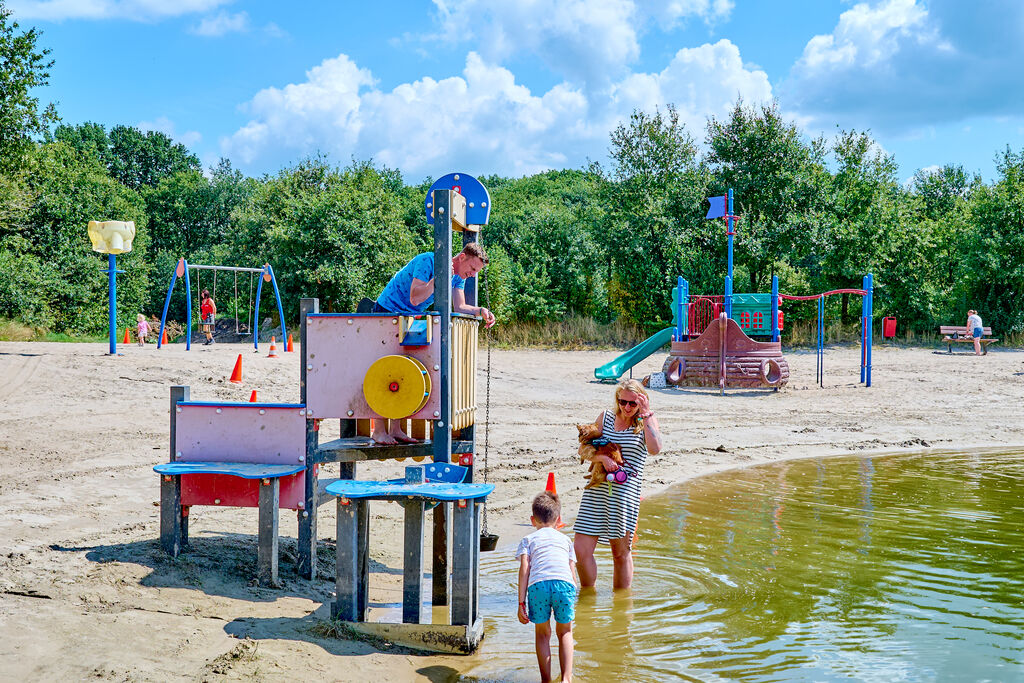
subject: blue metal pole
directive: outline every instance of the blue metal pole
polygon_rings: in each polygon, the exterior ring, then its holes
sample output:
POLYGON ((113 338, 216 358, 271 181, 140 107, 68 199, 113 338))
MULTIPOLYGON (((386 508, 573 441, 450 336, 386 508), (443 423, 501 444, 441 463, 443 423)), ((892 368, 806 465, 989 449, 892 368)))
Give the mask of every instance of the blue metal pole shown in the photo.
POLYGON ((172 272, 172 276, 165 301, 161 316, 160 331, 157 343, 157 349, 161 348, 164 332, 166 319, 173 290, 177 277, 177 264, 172 272))
POLYGON ((253 332, 254 350, 258 352, 259 316, 259 305, 261 292, 264 279, 263 277, 264 273, 261 272, 258 280, 253 322, 253 332))
POLYGON ((866 321, 867 325, 866 329, 867 333, 866 354, 866 387, 871 387, 872 355, 873 315, 873 275, 869 273, 864 277, 864 288, 867 292, 866 297, 867 302, 866 321))
MULTIPOLYGON (((727 274, 731 281, 733 275, 733 241, 734 225, 733 221, 734 201, 734 194, 732 189, 728 189, 728 216, 727 220, 728 228, 727 232, 728 242, 728 270, 727 274)), ((731 317, 731 309, 727 312, 731 317)))
POLYGON ((780 339, 780 332, 778 323, 779 303, 779 293, 778 289, 779 285, 777 276, 772 276, 771 303, 771 317, 772 315, 771 340, 777 343, 780 339))
POLYGON ((287 341, 285 321, 283 313, 283 309, 275 276, 271 265, 267 263, 266 267, 269 271, 279 314, 282 336, 282 346, 287 349, 286 341, 287 341))
POLYGON ((824 313, 824 296, 821 296, 818 301, 818 342, 817 346, 818 360, 818 372, 819 386, 823 387, 823 343, 824 327, 823 323, 824 313))
POLYGON ((731 274, 725 277, 725 285, 724 306, 727 318, 732 318, 732 304, 733 284, 731 274))
POLYGON ((186 340, 186 351, 190 350, 191 339, 192 335, 191 295, 190 279, 187 261, 184 261, 184 273, 187 296, 186 297, 186 315, 188 322, 186 340))
POLYGON ((108 255, 108 300, 109 312, 108 316, 109 328, 109 355, 116 355, 117 351, 116 330, 116 255, 112 253, 108 255))
POLYGON ((681 341, 683 337, 683 331, 684 327, 683 320, 683 314, 684 306, 683 302, 684 280, 681 276, 677 276, 677 285, 676 290, 677 294, 676 311, 676 320, 675 341, 681 341))
POLYGON ((683 282, 684 286, 684 303, 682 309, 684 315, 683 330, 684 334, 688 339, 689 335, 688 323, 689 305, 689 286, 688 281, 684 280, 683 282))

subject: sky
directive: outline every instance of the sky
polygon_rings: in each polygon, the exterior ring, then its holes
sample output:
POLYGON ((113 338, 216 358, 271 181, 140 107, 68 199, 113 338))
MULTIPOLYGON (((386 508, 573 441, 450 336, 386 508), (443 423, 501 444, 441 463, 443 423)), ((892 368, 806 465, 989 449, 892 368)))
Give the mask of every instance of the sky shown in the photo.
POLYGON ((1024 1, 1011 0, 424 0, 259 2, 242 0, 5 0, 15 22, 42 30, 40 43, 55 61, 49 85, 36 91, 42 102, 55 102, 64 123, 93 122, 161 131, 190 148, 208 169, 224 156, 248 175, 272 174, 311 155, 322 154, 340 166, 357 159, 400 170, 407 184, 453 171, 518 177, 551 169, 582 168, 592 160, 607 164, 610 133, 635 111, 674 105, 694 139, 703 144, 708 118, 725 118, 740 96, 748 106, 777 101, 781 113, 810 138, 852 130, 869 132, 883 151, 896 157, 901 181, 948 163, 992 181, 997 177, 996 159, 1008 146, 1018 153, 1024 146, 1024 1))

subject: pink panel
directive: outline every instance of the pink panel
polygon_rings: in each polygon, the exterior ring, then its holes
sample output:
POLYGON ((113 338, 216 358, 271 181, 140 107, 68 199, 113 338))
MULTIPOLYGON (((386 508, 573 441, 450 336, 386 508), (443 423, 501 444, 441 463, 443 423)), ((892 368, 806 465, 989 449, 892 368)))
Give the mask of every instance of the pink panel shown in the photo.
POLYGON ((418 419, 435 419, 434 411, 439 410, 440 394, 436 390, 440 382, 440 372, 434 368, 439 362, 439 325, 435 323, 430 347, 402 347, 399 343, 397 317, 392 315, 357 316, 341 315, 313 316, 309 317, 307 325, 307 383, 307 405, 315 418, 381 418, 378 414, 371 410, 363 397, 362 386, 366 372, 372 363, 385 355, 407 355, 421 361, 427 369, 433 389, 424 408, 411 417, 418 419))
MULTIPOLYGON (((179 405, 180 411, 176 417, 176 448, 179 461, 249 462, 267 464, 303 464, 305 459, 305 419, 302 406, 270 407, 259 404, 227 405, 189 404, 179 405)), ((247 480, 225 475, 182 475, 183 505, 213 504, 214 498, 222 498, 222 505, 249 506, 258 504, 258 480, 247 480), (248 496, 256 496, 252 502, 245 502, 248 496)), ((304 472, 281 479, 280 507, 295 509, 304 498, 304 472)))

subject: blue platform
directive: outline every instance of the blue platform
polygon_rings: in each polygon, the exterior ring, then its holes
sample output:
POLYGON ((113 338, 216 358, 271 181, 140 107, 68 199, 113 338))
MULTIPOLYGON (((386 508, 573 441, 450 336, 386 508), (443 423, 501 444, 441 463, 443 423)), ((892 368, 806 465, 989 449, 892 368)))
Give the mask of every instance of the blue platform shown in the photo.
POLYGON ((158 474, 175 476, 187 474, 225 474, 247 479, 277 478, 294 474, 304 471, 305 465, 284 465, 232 462, 180 462, 164 463, 153 467, 158 474))
POLYGON ((412 497, 440 501, 454 501, 484 498, 494 490, 494 485, 486 484, 463 483, 469 468, 447 463, 431 463, 423 466, 426 481, 422 483, 411 483, 402 478, 384 481, 339 480, 328 485, 325 490, 330 495, 352 499, 401 499, 412 497))

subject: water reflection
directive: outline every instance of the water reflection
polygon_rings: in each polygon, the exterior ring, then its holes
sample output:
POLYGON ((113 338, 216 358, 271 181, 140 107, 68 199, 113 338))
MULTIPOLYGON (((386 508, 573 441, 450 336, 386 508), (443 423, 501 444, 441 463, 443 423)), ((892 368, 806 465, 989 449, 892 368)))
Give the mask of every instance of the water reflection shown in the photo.
MULTIPOLYGON (((1024 453, 932 455, 812 459, 729 472, 697 480, 643 503, 633 593, 614 594, 606 587, 580 598, 576 625, 576 672, 581 681, 741 680, 746 681, 1024 681, 1024 531, 1021 526, 1024 453)), ((488 632, 481 654, 466 661, 466 675, 491 680, 536 681, 531 630, 515 621, 515 564, 506 552, 486 556, 482 597, 488 632)), ((598 553, 600 583, 610 585, 611 556, 598 553)))

